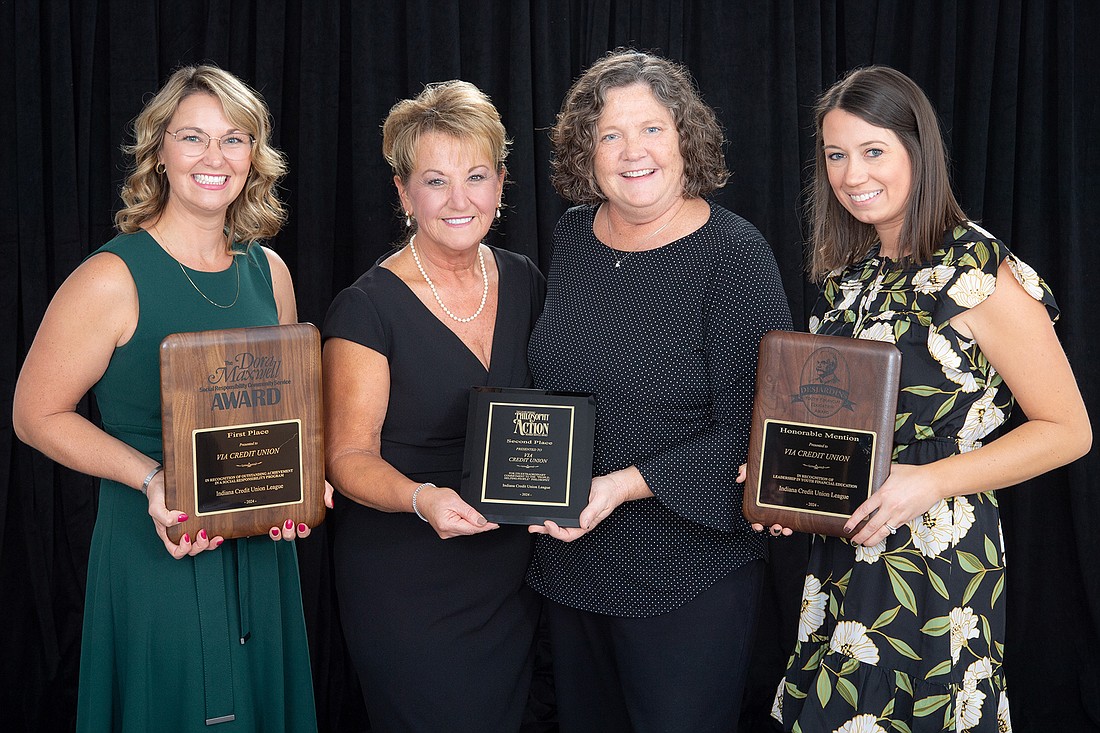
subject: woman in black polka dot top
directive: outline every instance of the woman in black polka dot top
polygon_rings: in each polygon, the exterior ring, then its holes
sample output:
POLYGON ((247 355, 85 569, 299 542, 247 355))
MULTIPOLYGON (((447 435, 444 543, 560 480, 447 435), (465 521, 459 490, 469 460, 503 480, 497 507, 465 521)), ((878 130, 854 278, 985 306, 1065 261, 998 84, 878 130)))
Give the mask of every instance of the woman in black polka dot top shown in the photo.
POLYGON ((551 522, 529 528, 539 535, 527 582, 547 598, 560 725, 563 731, 735 731, 754 625, 764 546, 742 517, 737 467, 746 457, 758 342, 766 330, 791 328, 790 313, 771 249, 753 225, 701 196, 723 186, 728 176, 721 149, 722 132, 685 69, 664 59, 635 51, 614 51, 595 63, 569 90, 553 131, 555 188, 580 205, 567 211, 556 228, 545 307, 530 338, 529 359, 536 387, 596 394, 595 476, 579 529, 563 528, 551 522))

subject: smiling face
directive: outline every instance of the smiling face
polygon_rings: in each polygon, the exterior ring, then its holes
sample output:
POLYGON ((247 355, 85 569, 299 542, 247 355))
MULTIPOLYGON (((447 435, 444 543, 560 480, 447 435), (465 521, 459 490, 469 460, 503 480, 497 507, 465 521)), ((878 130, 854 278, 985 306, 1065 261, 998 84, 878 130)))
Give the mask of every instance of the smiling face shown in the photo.
POLYGON ((830 185, 839 202, 859 221, 874 226, 881 240, 883 254, 896 258, 900 255, 898 237, 905 219, 912 183, 912 168, 909 155, 896 134, 889 129, 877 127, 842 109, 834 109, 826 114, 822 122, 823 151, 830 185))
POLYGON ((605 95, 603 111, 597 121, 597 140, 593 163, 596 180, 602 193, 623 217, 636 222, 651 221, 667 211, 679 202, 683 195, 684 162, 680 150, 679 134, 670 111, 660 103, 646 84, 634 84, 629 86, 609 89, 605 95))
POLYGON ((394 178, 404 210, 412 213, 417 222, 416 245, 422 248, 434 247, 457 253, 475 248, 489 230, 501 199, 504 171, 497 172, 495 164, 486 151, 472 141, 462 140, 444 133, 430 132, 422 136, 417 145, 414 169, 405 183, 398 175, 394 178))
POLYGON ((248 136, 252 131, 241 130, 227 119, 220 103, 214 96, 203 93, 194 93, 182 100, 167 126, 167 130, 175 132, 174 136, 166 132, 157 158, 165 167, 165 173, 169 186, 169 207, 178 206, 195 214, 224 216, 226 210, 244 188, 251 166, 251 155, 239 160, 226 160, 217 141, 212 139, 204 154, 192 157, 185 155, 186 149, 182 141, 188 132, 201 132, 212 138, 220 138, 236 131, 248 136))

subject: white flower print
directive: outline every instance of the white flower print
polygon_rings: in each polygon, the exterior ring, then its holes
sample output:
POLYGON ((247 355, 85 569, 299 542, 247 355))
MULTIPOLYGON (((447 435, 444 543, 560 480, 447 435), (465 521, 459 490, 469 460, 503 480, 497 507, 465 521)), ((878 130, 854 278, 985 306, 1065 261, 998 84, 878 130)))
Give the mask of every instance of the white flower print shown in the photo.
POLYGON ((972 372, 961 371, 955 368, 944 366, 942 369, 946 377, 952 381, 960 385, 962 391, 966 393, 976 392, 980 388, 972 372))
POLYGON ((1011 733, 1012 731, 1008 699, 1006 693, 1002 691, 999 697, 999 701, 997 713, 997 729, 999 733, 1011 733))
POLYGON ((950 625, 950 650, 953 663, 958 663, 962 649, 966 644, 966 639, 979 637, 978 624, 978 618, 970 607, 956 607, 949 612, 950 625))
POLYGON ((976 269, 970 269, 963 273, 951 287, 948 291, 948 296, 957 304, 965 308, 971 308, 984 301, 995 289, 996 280, 994 276, 976 269))
POLYGON ((941 366, 942 371, 953 381, 960 383, 958 379, 952 378, 952 374, 960 374, 961 357, 951 346, 950 341, 935 329, 929 331, 927 339, 928 351, 941 366))
POLYGON ((965 537, 969 530, 973 525, 975 518, 974 507, 966 497, 961 496, 955 498, 954 503, 952 529, 952 546, 957 546, 961 540, 965 537))
POLYGON ((955 267, 944 265, 939 265, 922 269, 915 274, 912 281, 915 290, 920 293, 932 293, 939 292, 951 278, 955 271, 955 267))
POLYGON ((812 315, 808 322, 808 329, 810 333, 816 333, 820 327, 821 323, 821 319, 817 315, 812 315))
POLYGON ((785 677, 780 680, 773 702, 771 710, 771 715, 773 718, 781 723, 783 722, 783 698, 786 681, 785 677))
POLYGON ((838 623, 830 641, 830 649, 861 662, 877 665, 879 661, 879 653, 877 648, 866 632, 866 628, 862 623, 855 621, 843 621, 838 623))
POLYGON ((1043 288, 1040 283, 1040 277, 1034 269, 1014 255, 1011 255, 1006 258, 1011 271, 1027 293, 1037 300, 1042 301, 1044 294, 1043 288))
POLYGON ((825 608, 828 598, 826 594, 821 593, 821 583, 814 575, 808 574, 805 579, 801 607, 798 635, 798 641, 807 641, 812 633, 816 632, 824 622, 825 608))
POLYGON ((976 689, 970 690, 964 689, 957 692, 955 704, 955 729, 961 732, 974 727, 980 722, 982 715, 982 706, 986 694, 976 689))
POLYGON ((963 427, 959 430, 958 437, 963 440, 974 442, 981 440, 1002 424, 1006 418, 1004 412, 993 402, 997 394, 997 389, 993 387, 987 387, 984 394, 970 406, 963 427))
POLYGON ((923 515, 912 520, 908 523, 912 534, 914 545, 924 556, 932 558, 938 557, 941 552, 948 547, 951 542, 953 534, 952 527, 952 513, 945 500, 940 500, 923 515))
POLYGON ((836 729, 833 733, 886 733, 885 729, 879 725, 876 717, 872 714, 860 714, 845 723, 841 727, 836 729))
POLYGON ((856 562, 865 562, 869 564, 874 564, 879 560, 881 553, 885 551, 887 542, 885 537, 881 542, 869 547, 861 545, 856 545, 856 562))
MULTIPOLYGON (((963 688, 967 690, 973 690, 977 689, 977 683, 982 680, 988 679, 993 676, 992 660, 988 657, 983 657, 970 664, 964 673, 963 682, 963 688)), ((976 630, 973 635, 977 636, 976 630)))
POLYGON ((888 322, 878 322, 868 328, 863 329, 858 336, 859 339, 878 341, 890 343, 895 343, 894 329, 892 324, 888 322))
POLYGON ((856 280, 844 281, 840 283, 840 289, 844 296, 842 300, 835 305, 835 310, 845 310, 851 307, 859 295, 862 289, 862 284, 857 278, 856 280))

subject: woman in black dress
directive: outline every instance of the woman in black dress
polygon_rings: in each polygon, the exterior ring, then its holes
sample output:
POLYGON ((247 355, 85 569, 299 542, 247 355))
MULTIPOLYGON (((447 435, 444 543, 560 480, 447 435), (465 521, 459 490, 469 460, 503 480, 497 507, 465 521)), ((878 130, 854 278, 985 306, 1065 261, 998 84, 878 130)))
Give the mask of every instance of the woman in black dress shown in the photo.
POLYGON ((532 540, 524 527, 501 527, 488 521, 458 496, 470 386, 524 386, 530 383, 525 343, 542 303, 544 279, 528 258, 480 243, 500 213, 508 141, 496 109, 482 92, 464 81, 429 85, 418 97, 395 104, 383 127, 383 153, 392 167, 409 234, 406 244, 379 262, 336 298, 326 317, 324 355, 328 476, 341 495, 334 517, 336 581, 342 619, 373 729, 384 731, 517 731, 530 684, 532 643, 538 612, 537 598, 523 583, 532 540))

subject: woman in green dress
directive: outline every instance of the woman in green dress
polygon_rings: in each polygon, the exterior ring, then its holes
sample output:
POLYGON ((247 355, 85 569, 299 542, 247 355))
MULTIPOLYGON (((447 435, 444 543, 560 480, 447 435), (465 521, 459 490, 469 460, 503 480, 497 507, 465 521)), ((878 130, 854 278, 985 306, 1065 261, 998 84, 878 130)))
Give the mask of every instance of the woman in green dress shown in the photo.
POLYGON ((256 243, 277 234, 286 216, 273 188, 286 171, 284 157, 270 145, 270 114, 259 95, 231 74, 210 65, 177 70, 134 121, 133 167, 121 192, 125 207, 115 217, 120 234, 86 259, 56 292, 28 354, 16 388, 14 422, 19 437, 61 464, 101 478, 98 515, 92 539, 83 628, 77 730, 198 731, 217 724, 219 730, 303 731, 317 728, 296 556, 291 540, 308 535, 310 527, 289 520, 265 537, 226 541, 203 530, 172 543, 165 530, 187 518, 164 501, 158 345, 168 333, 297 322, 290 271, 277 255, 256 243), (102 430, 77 412, 77 403, 90 389, 102 414, 102 430))
MULTIPOLYGON (((855 70, 825 93, 817 106, 816 168, 812 191, 811 277, 822 282, 822 293, 808 323, 812 333, 894 342, 903 355, 890 477, 847 521, 848 538, 813 537, 797 640, 772 711, 787 732, 815 733, 960 732, 987 733, 1011 730, 1003 662, 1005 651, 1004 557, 996 492, 1084 456, 1091 444, 1091 428, 1077 384, 1051 323, 1058 311, 1047 284, 999 240, 966 218, 951 192, 941 134, 931 104, 914 82, 893 68, 873 67, 855 70), (1027 420, 996 437, 1017 402, 1027 420)), ((790 531, 773 525, 773 535, 790 531)))

